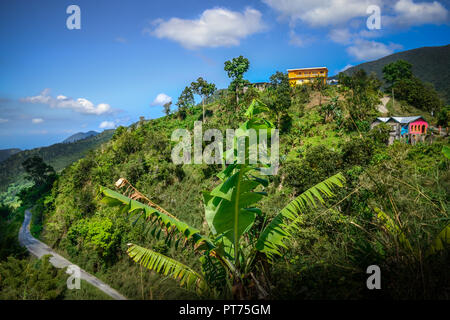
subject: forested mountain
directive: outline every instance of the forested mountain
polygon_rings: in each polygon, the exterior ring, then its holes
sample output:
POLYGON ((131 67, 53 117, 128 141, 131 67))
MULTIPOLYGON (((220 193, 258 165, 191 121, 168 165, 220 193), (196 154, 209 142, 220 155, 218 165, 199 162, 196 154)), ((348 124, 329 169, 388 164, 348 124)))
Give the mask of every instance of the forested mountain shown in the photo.
POLYGON ((98 135, 99 133, 95 131, 90 131, 86 132, 80 132, 73 135, 67 138, 62 142, 65 143, 69 143, 76 142, 76 141, 88 138, 92 136, 98 135))
POLYGON ((12 155, 13 155, 21 151, 21 149, 13 148, 9 149, 6 149, 0 150, 0 162, 4 161, 5 160, 12 155))
POLYGON ((435 88, 448 103, 450 103, 450 45, 445 46, 425 47, 399 52, 393 54, 374 61, 363 63, 359 65, 351 67, 343 72, 346 74, 352 74, 359 69, 363 69, 368 73, 375 72, 378 78, 381 80, 383 79, 382 70, 385 65, 398 60, 404 60, 413 65, 412 70, 414 75, 418 77, 421 81, 432 83, 435 88))
POLYGON ((0 163, 0 192, 5 191, 10 184, 17 182, 23 179, 24 171, 22 164, 27 158, 36 155, 40 156, 45 162, 53 167, 58 172, 75 161, 85 156, 87 152, 98 147, 103 143, 107 141, 112 137, 114 130, 106 130, 100 134, 72 143, 60 143, 45 147, 42 147, 29 150, 25 150, 17 153, 0 163))

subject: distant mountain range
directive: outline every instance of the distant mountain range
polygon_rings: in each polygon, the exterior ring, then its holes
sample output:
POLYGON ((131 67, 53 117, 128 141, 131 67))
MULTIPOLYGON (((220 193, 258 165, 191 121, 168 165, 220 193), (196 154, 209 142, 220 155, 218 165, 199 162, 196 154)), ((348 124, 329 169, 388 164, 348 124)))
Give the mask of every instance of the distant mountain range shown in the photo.
MULTIPOLYGON (((424 82, 429 82, 433 84, 435 88, 446 101, 448 103, 450 103, 450 45, 445 46, 429 47, 424 47, 396 53, 374 61, 364 63, 350 68, 344 71, 345 74, 351 74, 360 69, 364 69, 367 73, 375 72, 378 78, 382 81, 383 77, 382 70, 385 65, 400 59, 404 60, 412 64, 412 71, 414 75, 424 82)), ((330 78, 335 78, 335 76, 330 78)))
POLYGON ((99 133, 95 131, 90 131, 83 133, 84 132, 80 132, 73 135, 64 140, 63 143, 71 143, 84 139, 94 136, 98 135, 99 133))
POLYGON ((5 160, 11 156, 21 151, 21 149, 13 148, 9 149, 6 149, 0 150, 0 162, 1 162, 5 160))
POLYGON ((50 146, 37 148, 29 150, 20 151, 10 156, 5 160, 0 163, 0 192, 6 191, 8 187, 11 183, 17 183, 24 180, 25 173, 22 164, 27 158, 36 155, 42 157, 45 162, 53 167, 57 171, 59 171, 76 161, 84 157, 89 151, 97 148, 102 144, 110 140, 115 130, 106 130, 101 133, 70 143, 58 143, 50 146))

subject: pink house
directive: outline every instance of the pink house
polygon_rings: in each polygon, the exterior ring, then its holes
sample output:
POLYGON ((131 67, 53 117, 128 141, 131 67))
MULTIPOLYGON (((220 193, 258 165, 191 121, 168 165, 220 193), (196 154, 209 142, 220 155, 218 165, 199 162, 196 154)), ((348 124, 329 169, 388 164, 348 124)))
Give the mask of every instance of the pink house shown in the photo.
POLYGON ((419 116, 410 116, 406 117, 378 117, 371 125, 371 129, 381 123, 385 123, 391 127, 388 144, 392 144, 396 140, 403 138, 407 138, 408 142, 409 140, 411 144, 415 144, 418 141, 424 141, 427 134, 427 130, 429 125, 423 117, 419 116))
POLYGON ((421 118, 417 120, 409 123, 409 130, 408 130, 410 134, 425 134, 427 133, 428 123, 421 118))

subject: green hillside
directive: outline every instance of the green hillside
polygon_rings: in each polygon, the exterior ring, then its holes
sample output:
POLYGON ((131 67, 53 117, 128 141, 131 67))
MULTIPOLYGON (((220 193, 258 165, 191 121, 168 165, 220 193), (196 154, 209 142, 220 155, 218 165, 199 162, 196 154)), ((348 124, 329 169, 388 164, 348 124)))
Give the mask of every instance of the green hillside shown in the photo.
MULTIPOLYGON (((345 79, 347 85, 323 86, 322 82, 309 86, 291 88, 286 74, 276 73, 271 78, 273 86, 263 91, 250 88, 237 96, 233 87, 213 97, 204 105, 195 105, 187 87, 177 102, 181 109, 164 117, 117 128, 110 139, 61 171, 54 181, 27 189, 21 196, 26 207, 33 205, 32 232, 59 253, 105 282, 130 299, 304 299, 450 299, 449 249, 450 207, 450 161, 448 136, 427 136, 425 142, 412 145, 400 140, 388 146, 389 129, 385 123, 370 129, 383 93, 378 80, 361 72, 345 79), (194 123, 202 119, 202 133, 215 128, 214 143, 231 129, 279 129, 279 171, 272 175, 261 175, 262 165, 249 163, 215 164, 175 164, 172 159, 176 142, 171 139, 176 129, 186 129, 186 145, 199 143, 194 137, 194 123), (367 267, 377 265, 382 271, 382 290, 367 290, 367 267)), ((4 256, 17 255, 20 249, 7 244, 14 235, 11 230, 3 241, 4 256)), ((6 215, 17 224, 22 208, 6 215)), ((209 139, 198 144, 203 151, 212 145, 209 139)), ((243 154, 248 161, 249 147, 243 154)))
POLYGON ((10 184, 17 184, 23 182, 24 170, 22 167, 22 163, 28 158, 35 155, 39 155, 46 163, 51 165, 56 171, 60 171, 67 166, 85 156, 87 152, 98 147, 103 143, 107 141, 112 137, 114 130, 105 130, 101 134, 71 143, 59 143, 46 147, 42 147, 29 150, 25 150, 17 153, 0 163, 0 192, 5 192, 10 184))
POLYGON ((0 162, 1 162, 5 160, 9 157, 21 151, 21 150, 16 148, 12 148, 10 149, 6 149, 0 150, 0 162))
POLYGON ((91 131, 87 132, 80 132, 72 135, 64 140, 63 143, 71 143, 75 142, 79 140, 85 139, 99 134, 98 132, 94 131, 91 131))
MULTIPOLYGON (((378 296, 391 299, 448 297, 448 255, 424 256, 433 246, 433 241, 448 223, 449 203, 450 163, 441 152, 448 139, 438 138, 431 144, 413 146, 402 143, 386 146, 387 133, 384 127, 369 132, 370 121, 378 114, 375 107, 381 95, 375 81, 365 77, 360 91, 351 92, 344 88, 328 87, 319 92, 306 87, 292 89, 280 86, 280 90, 258 92, 250 89, 237 103, 232 91, 206 105, 206 122, 202 129, 216 128, 223 132, 228 128, 236 128, 254 114, 280 127, 280 169, 277 175, 265 177, 267 184, 262 185, 253 212, 258 214, 250 231, 242 240, 242 256, 255 258, 240 262, 250 266, 242 280, 245 298, 257 298, 255 281, 265 287, 271 299, 372 299, 376 294, 366 288, 366 267, 375 263, 390 273, 383 273, 384 290, 378 296), (295 220, 296 228, 291 226, 280 255, 271 260, 254 246, 255 238, 263 234, 260 230, 276 217, 287 204, 313 186, 341 172, 346 180, 344 188, 333 189, 335 196, 321 204, 316 194, 289 209, 295 211, 301 208, 301 215, 295 220), (247 110, 255 97, 266 104, 270 109, 247 110), (281 98, 288 102, 285 109, 278 109, 281 98), (312 207, 308 201, 318 202, 312 207)), ((183 128, 192 132, 195 121, 202 119, 202 106, 194 106, 159 119, 152 120, 126 128, 118 128, 110 141, 64 170, 51 191, 40 203, 44 221, 43 240, 73 261, 94 274, 131 299, 169 299, 236 298, 237 293, 225 284, 226 275, 220 265, 206 264, 209 256, 197 250, 202 245, 176 241, 171 237, 180 224, 185 236, 201 234, 212 239, 221 239, 210 230, 205 215, 205 194, 222 183, 217 174, 224 169, 221 165, 193 164, 175 165, 170 158, 175 143, 170 140, 173 130, 183 128), (207 293, 191 292, 168 276, 161 276, 134 263, 126 253, 129 242, 152 250, 160 262, 168 256, 198 272, 213 272, 207 281, 215 289, 207 293), (138 219, 141 207, 129 205, 116 209, 104 204, 118 205, 124 197, 99 201, 100 187, 114 189, 119 178, 125 178, 148 198, 182 222, 168 219, 170 230, 163 228, 163 220, 138 219)), ((224 241, 216 252, 228 251, 230 246, 224 241)), ((223 190, 215 189, 217 195, 223 190)))
POLYGON ((450 102, 450 45, 445 46, 429 47, 424 47, 396 53, 374 61, 364 63, 350 68, 343 72, 346 74, 351 74, 359 69, 363 69, 368 73, 375 72, 379 79, 383 79, 382 70, 385 65, 400 59, 404 60, 412 64, 413 66, 412 70, 414 75, 418 77, 421 81, 432 83, 436 89, 449 104, 450 102))

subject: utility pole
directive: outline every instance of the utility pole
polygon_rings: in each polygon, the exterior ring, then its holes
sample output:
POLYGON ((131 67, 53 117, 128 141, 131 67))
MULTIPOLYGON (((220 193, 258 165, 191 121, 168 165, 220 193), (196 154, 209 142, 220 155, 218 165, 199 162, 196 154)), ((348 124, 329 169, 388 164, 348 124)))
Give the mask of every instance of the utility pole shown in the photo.
POLYGON ((392 103, 393 111, 395 106, 394 105, 395 101, 394 94, 394 90, 392 86, 392 93, 393 105, 392 103))

